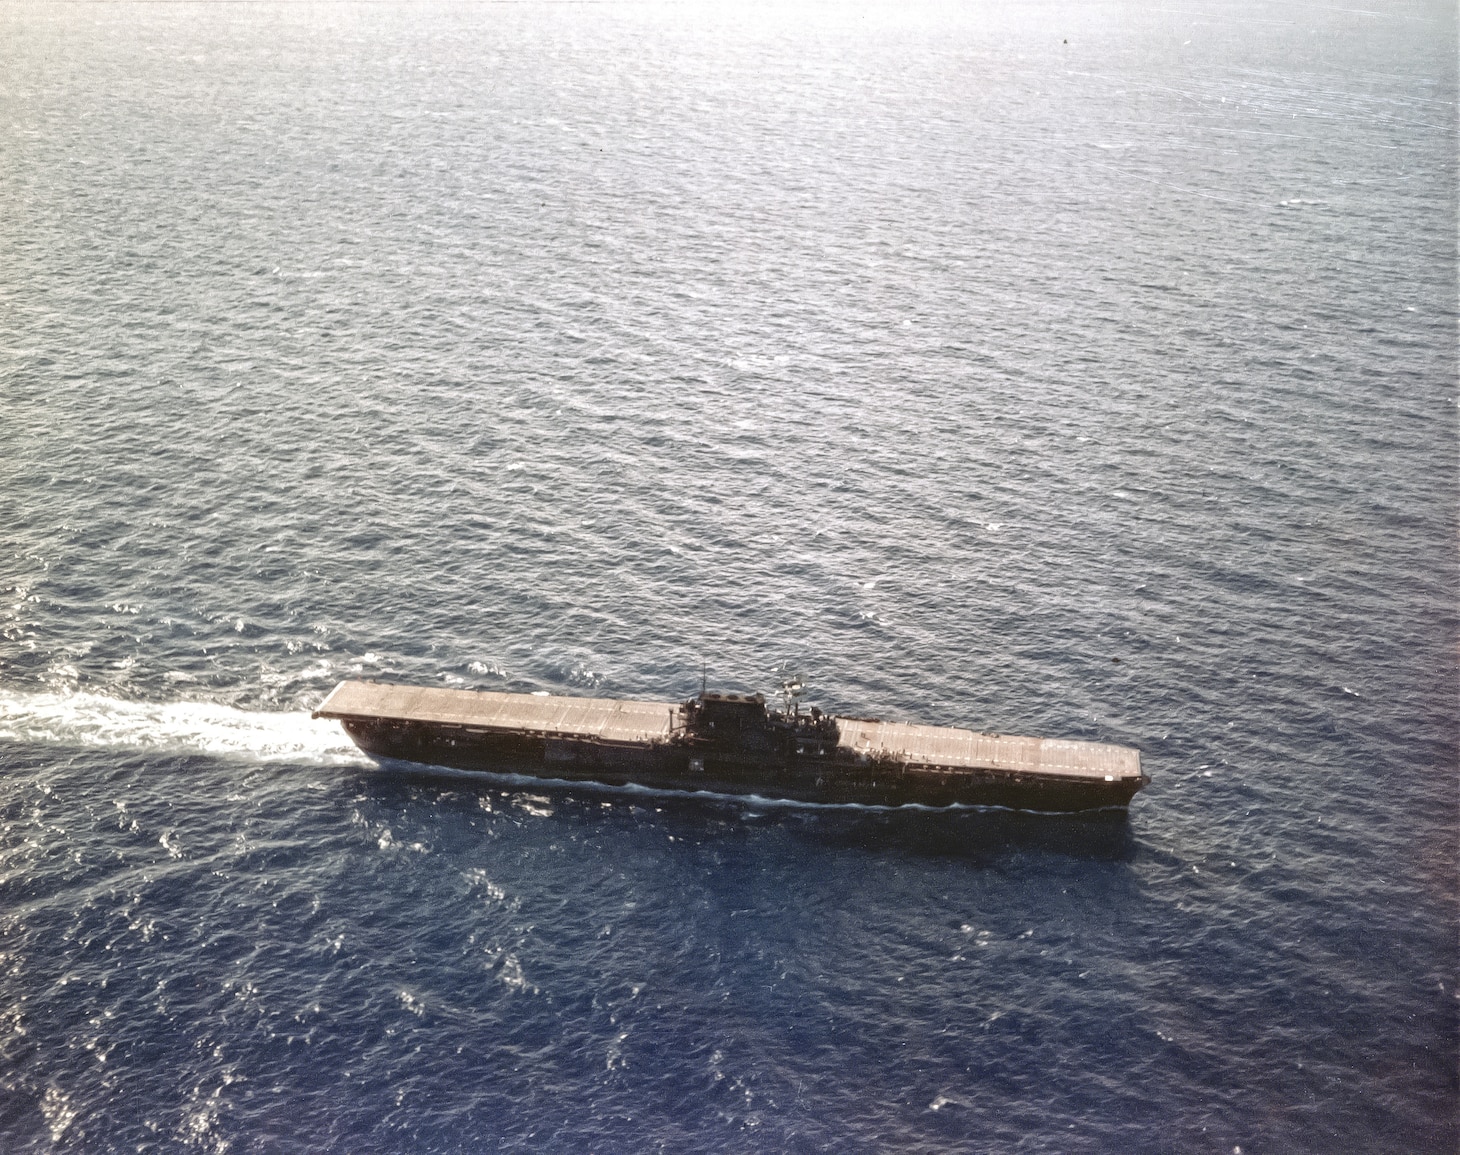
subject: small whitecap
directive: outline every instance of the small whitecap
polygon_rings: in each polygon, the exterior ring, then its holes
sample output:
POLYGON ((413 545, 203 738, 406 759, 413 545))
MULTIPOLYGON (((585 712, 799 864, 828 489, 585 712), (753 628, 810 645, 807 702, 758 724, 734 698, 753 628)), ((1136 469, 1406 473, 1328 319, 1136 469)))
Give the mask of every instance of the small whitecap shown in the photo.
POLYGON ((537 796, 520 796, 512 800, 515 807, 534 817, 544 818, 550 817, 555 813, 548 798, 537 796))
POLYGON ((398 1001, 405 1010, 418 1017, 424 1016, 425 1006, 423 1002, 406 990, 400 990, 398 994, 398 1001))
POLYGON ((527 993, 538 993, 539 988, 528 981, 516 956, 508 953, 504 958, 498 970, 498 979, 511 988, 527 993))

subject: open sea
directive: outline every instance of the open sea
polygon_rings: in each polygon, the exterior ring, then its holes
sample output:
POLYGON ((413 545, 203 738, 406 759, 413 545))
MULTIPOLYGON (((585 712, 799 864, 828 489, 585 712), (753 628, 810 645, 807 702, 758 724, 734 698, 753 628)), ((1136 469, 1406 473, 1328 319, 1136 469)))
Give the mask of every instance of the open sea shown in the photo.
POLYGON ((1457 552, 1457 11, 1445 0, 1310 5, 1262 0, 972 0, 966 3, 82 3, 0 2, 0 1150, 8 1153, 1213 1153, 1452 1153, 1460 1140, 1457 860, 1460 604, 1457 552), (663 700, 690 694, 711 687, 770 691, 793 670, 824 709, 1140 747, 1151 782, 1126 813, 885 810, 582 788, 371 763, 310 710, 340 678, 663 700))

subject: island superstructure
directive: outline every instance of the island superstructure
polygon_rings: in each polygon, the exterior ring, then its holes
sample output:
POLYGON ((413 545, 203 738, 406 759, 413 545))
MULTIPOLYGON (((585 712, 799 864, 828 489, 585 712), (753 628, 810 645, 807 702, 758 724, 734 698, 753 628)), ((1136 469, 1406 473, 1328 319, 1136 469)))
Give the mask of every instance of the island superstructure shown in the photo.
POLYGON ((339 683, 312 716, 339 720, 356 745, 373 756, 475 771, 522 774, 555 780, 755 796, 820 803, 901 806, 999 805, 1050 812, 1124 806, 1146 782, 1137 749, 1106 743, 1010 736, 956 728, 830 715, 814 707, 803 712, 792 691, 783 710, 769 708, 763 695, 707 691, 678 703, 465 690, 349 680, 339 683))

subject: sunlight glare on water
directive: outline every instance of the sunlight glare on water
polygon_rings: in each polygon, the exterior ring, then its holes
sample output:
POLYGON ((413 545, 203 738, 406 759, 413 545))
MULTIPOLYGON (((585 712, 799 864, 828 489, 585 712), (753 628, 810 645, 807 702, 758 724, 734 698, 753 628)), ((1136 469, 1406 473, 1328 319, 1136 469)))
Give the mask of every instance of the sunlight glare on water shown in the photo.
POLYGON ((1456 22, 1452 4, 1405 1, 1369 9, 1267 3, 549 4, 43 4, 0 5, 0 1140, 5 1152, 1267 1152, 1446 1152, 1456 1149, 1456 22), (787 669, 830 711, 1138 746, 1151 781, 1126 814, 882 811, 549 786, 372 764, 310 711, 341 678, 664 701, 699 689, 772 690, 787 669))

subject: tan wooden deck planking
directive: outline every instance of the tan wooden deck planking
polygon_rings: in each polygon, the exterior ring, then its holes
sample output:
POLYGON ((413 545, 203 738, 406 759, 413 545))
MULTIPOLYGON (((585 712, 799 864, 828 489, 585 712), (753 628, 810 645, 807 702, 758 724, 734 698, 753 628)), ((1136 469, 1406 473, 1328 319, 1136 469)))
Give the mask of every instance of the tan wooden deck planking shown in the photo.
MULTIPOLYGON (((314 713, 324 718, 367 718, 416 721, 632 743, 668 739, 679 720, 679 706, 669 703, 474 691, 347 681, 340 683, 314 713)), ((1140 777, 1139 751, 1113 744, 985 734, 964 729, 895 722, 877 722, 839 718, 839 746, 857 754, 889 757, 915 765, 994 770, 1108 780, 1140 777)))
POLYGON ((595 738, 618 742, 646 742, 669 737, 678 707, 665 703, 459 690, 346 681, 341 683, 314 712, 319 717, 393 719, 530 732, 569 737, 595 738))
POLYGON ((872 722, 839 718, 840 745, 864 754, 886 756, 912 764, 962 768, 975 768, 1099 779, 1121 779, 1141 776, 1138 750, 1106 743, 986 734, 963 729, 894 722, 872 722))

